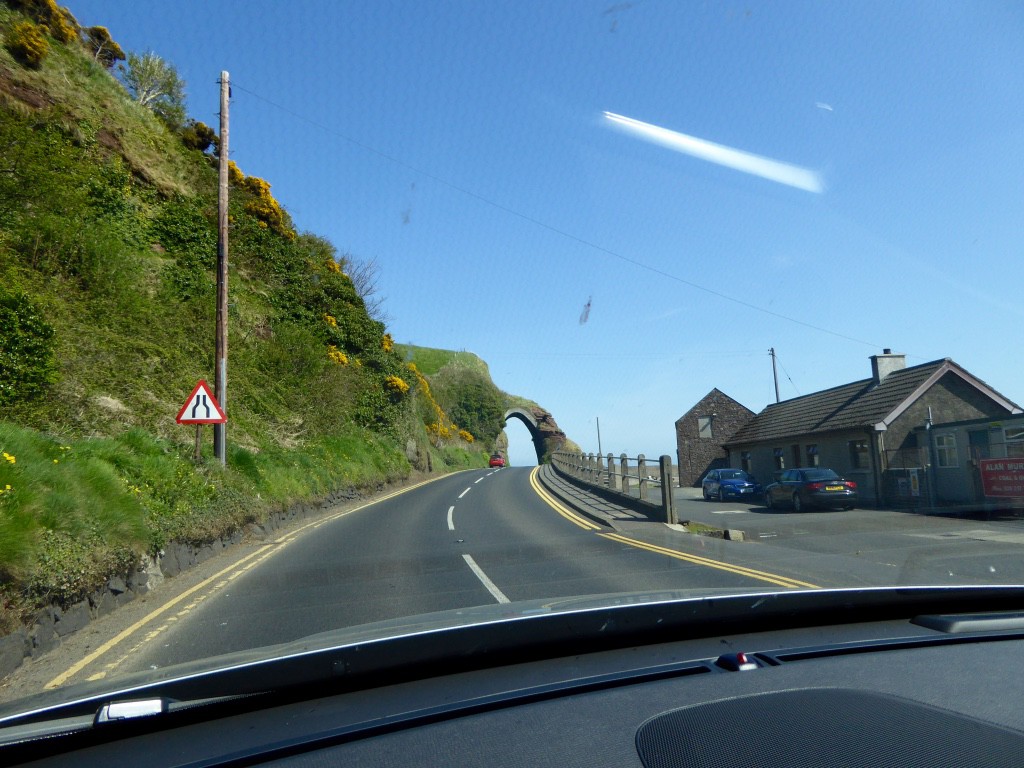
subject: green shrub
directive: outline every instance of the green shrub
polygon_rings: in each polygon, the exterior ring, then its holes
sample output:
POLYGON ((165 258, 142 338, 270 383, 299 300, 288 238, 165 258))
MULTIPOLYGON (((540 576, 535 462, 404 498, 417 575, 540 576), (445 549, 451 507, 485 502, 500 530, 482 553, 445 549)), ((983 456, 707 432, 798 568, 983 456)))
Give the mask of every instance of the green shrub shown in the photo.
POLYGON ((149 227, 150 240, 162 247, 170 255, 174 257, 174 262, 167 265, 164 271, 163 280, 177 298, 185 300, 211 297, 215 287, 214 271, 216 267, 218 241, 216 231, 215 210, 207 210, 204 206, 202 199, 176 196, 160 206, 149 227))
POLYGON ((217 136, 213 129, 199 121, 191 120, 181 131, 182 142, 188 149, 197 150, 204 153, 217 142, 217 136))
POLYGON ((125 60, 126 56, 124 50, 111 38, 108 28, 101 26, 94 26, 85 30, 85 42, 88 48, 93 55, 94 59, 108 69, 112 68, 116 62, 125 60))
POLYGON ((54 361, 54 329, 44 318, 38 307, 24 293, 9 293, 0 286, 0 405, 10 405, 16 402, 33 398, 43 393, 56 380, 56 369, 54 361))
POLYGON ((44 28, 30 22, 22 22, 14 26, 7 38, 6 46, 13 57, 30 68, 39 68, 49 51, 49 45, 44 36, 44 28))
POLYGON ((99 165, 94 166, 95 172, 87 182, 85 190, 90 211, 91 218, 101 222, 105 229, 118 235, 125 243, 139 249, 147 245, 148 223, 136 198, 134 186, 130 171, 119 157, 113 157, 99 165))
POLYGON ((290 218, 278 202, 270 193, 270 184, 264 180, 253 176, 249 176, 242 179, 240 186, 254 196, 245 203, 245 212, 257 219, 259 226, 265 227, 289 240, 295 239, 296 235, 290 218))
POLYGON ((44 213, 33 221, 34 229, 30 264, 41 272, 61 275, 74 281, 94 298, 107 299, 124 296, 134 290, 138 283, 137 260, 116 230, 103 222, 72 220, 58 214, 44 213))
POLYGON ((483 372, 466 366, 450 363, 441 369, 431 380, 438 402, 455 424, 467 430, 485 445, 491 445, 502 429, 505 409, 505 396, 483 372))
POLYGON ((259 358, 255 361, 260 370, 276 381, 284 381, 298 385, 320 376, 327 367, 329 362, 318 337, 303 325, 283 321, 275 327, 273 337, 262 343, 259 358))
POLYGON ((8 4, 31 18, 47 31, 54 39, 66 44, 78 39, 81 29, 76 19, 67 8, 58 6, 55 0, 8 0, 8 4))

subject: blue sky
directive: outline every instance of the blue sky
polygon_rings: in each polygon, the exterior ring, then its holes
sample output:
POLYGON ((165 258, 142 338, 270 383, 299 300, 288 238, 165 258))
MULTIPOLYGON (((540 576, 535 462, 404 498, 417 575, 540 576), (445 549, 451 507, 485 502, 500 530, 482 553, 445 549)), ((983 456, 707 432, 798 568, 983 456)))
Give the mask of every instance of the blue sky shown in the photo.
MULTIPOLYGON (((216 127, 219 71, 228 70, 233 83, 231 155, 244 172, 265 178, 300 228, 327 237, 343 252, 379 261, 390 329, 397 341, 473 351, 486 360, 499 387, 540 402, 586 450, 595 450, 598 417, 604 451, 675 455, 673 422, 714 386, 756 411, 775 399, 768 348, 777 349, 783 399, 869 376, 869 356, 888 346, 915 364, 949 356, 1018 403, 1024 402, 1022 351, 1013 340, 1024 319, 1021 215, 1024 210, 1024 7, 1017 3, 900 2, 810 3, 537 0, 454 2, 127 2, 68 0, 80 23, 105 25, 125 50, 152 50, 175 64, 186 81, 190 115, 216 127), (605 111, 814 171, 823 181, 823 192, 809 192, 719 165, 612 128, 605 111)), ((531 462, 525 428, 510 426, 513 464, 531 462)))

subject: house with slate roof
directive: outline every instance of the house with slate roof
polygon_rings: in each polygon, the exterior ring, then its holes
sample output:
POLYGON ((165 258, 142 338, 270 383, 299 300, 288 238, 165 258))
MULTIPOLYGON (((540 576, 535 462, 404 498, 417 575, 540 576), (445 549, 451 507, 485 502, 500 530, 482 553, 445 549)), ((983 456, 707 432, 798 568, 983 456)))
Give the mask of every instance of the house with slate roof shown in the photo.
POLYGON ((677 449, 677 462, 680 487, 699 485, 705 474, 712 469, 729 466, 728 461, 729 453, 723 446, 734 434, 754 416, 754 412, 715 387, 675 422, 677 449))
MULTIPOLYGON (((778 470, 799 467, 829 467, 858 484, 862 503, 880 506, 895 503, 899 490, 907 488, 907 466, 891 466, 890 458, 918 447, 923 426, 933 442, 926 455, 935 456, 944 449, 956 449, 949 442, 954 430, 944 430, 942 425, 981 419, 996 419, 1023 413, 1021 408, 948 358, 906 368, 904 355, 885 350, 884 354, 871 356, 871 377, 767 406, 736 432, 726 443, 731 466, 741 467, 754 474, 762 483, 771 482, 778 470)), ((957 468, 935 460, 913 475, 914 483, 931 482, 927 491, 938 503, 956 501, 961 490, 969 495, 969 486, 957 468)))

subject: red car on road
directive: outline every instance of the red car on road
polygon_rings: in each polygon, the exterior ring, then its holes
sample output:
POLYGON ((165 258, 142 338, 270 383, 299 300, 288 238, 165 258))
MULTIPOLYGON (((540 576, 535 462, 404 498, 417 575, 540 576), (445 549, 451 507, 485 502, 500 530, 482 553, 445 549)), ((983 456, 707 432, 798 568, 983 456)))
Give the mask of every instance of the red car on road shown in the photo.
POLYGON ((490 456, 489 462, 489 466, 493 468, 494 467, 504 467, 506 463, 504 458, 500 453, 495 453, 490 456))

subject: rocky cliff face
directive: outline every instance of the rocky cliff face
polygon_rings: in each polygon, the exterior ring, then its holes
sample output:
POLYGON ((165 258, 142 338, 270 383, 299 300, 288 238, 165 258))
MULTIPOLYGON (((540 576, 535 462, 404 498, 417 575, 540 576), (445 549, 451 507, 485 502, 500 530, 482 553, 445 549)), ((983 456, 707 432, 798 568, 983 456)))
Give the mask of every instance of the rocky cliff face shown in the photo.
POLYGON ((551 413, 538 406, 532 406, 529 410, 536 423, 537 433, 534 437, 534 441, 538 448, 539 460, 543 463, 548 461, 551 453, 563 449, 567 441, 567 436, 559 427, 551 413))

